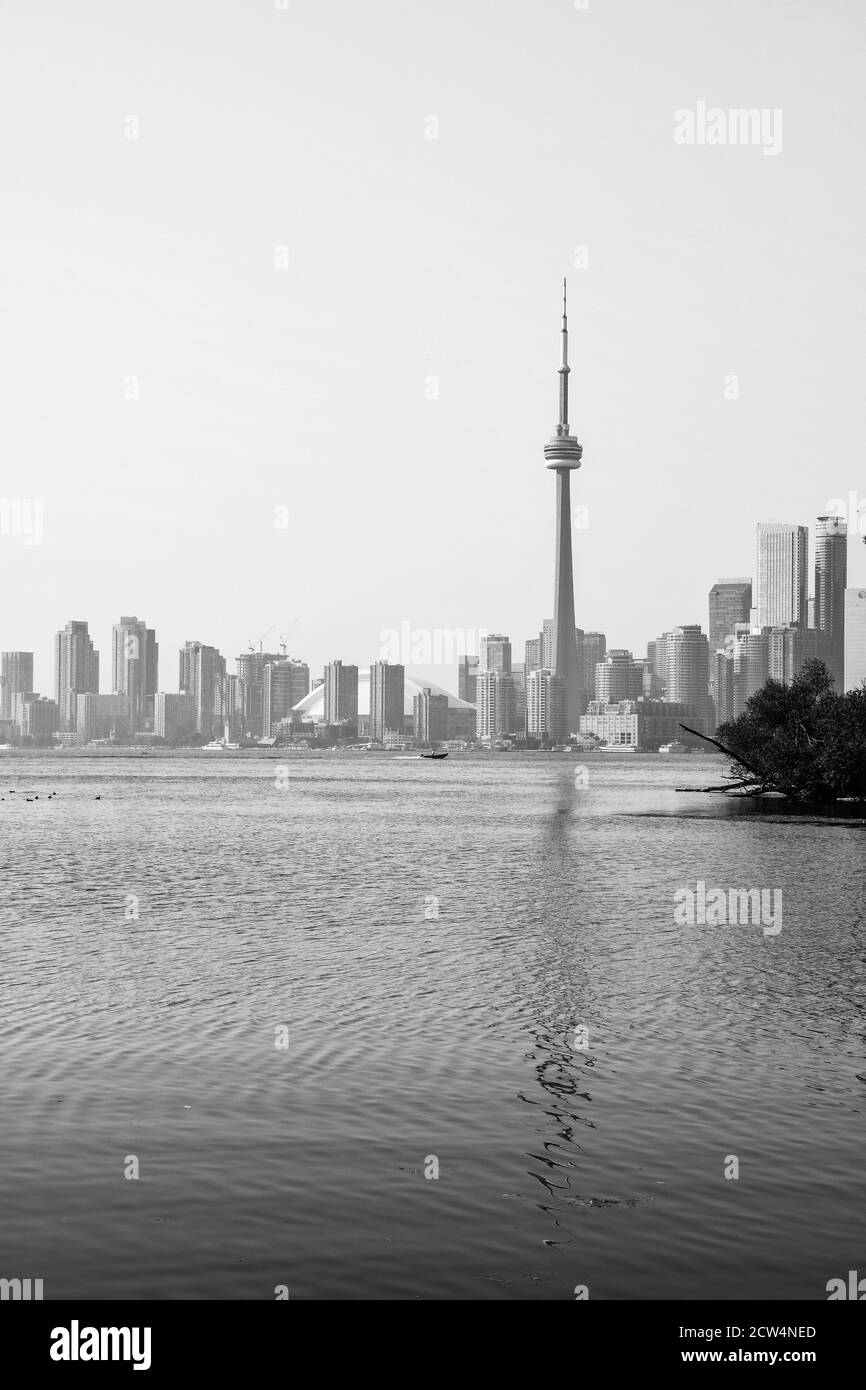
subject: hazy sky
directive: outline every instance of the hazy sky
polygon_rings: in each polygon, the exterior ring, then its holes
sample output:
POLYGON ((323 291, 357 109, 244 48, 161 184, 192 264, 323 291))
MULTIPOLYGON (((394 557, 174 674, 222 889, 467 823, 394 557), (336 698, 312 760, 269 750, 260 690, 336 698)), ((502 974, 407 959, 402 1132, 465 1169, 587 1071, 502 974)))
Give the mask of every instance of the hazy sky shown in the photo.
MULTIPOLYGON (((295 622, 288 648, 315 669, 334 656, 367 665, 386 627, 489 629, 510 633, 516 656, 553 606, 554 481, 541 451, 556 422, 560 280, 570 276, 572 424, 585 449, 573 500, 589 507, 589 528, 575 536, 576 621, 635 651, 675 622, 706 622, 707 590, 718 577, 753 574, 757 520, 810 524, 833 496, 864 495, 864 301, 862 53, 866 50, 866 9, 852 0, 592 1, 584 11, 569 0, 287 0, 90 0, 82 6, 14 0, 4 11, 2 110, 3 496, 43 500, 44 541, 0 534, 0 648, 35 650, 37 686, 52 689, 52 634, 70 618, 89 620, 109 689, 111 622, 133 612, 158 629, 162 689, 177 689, 177 647, 188 637, 217 645, 230 659, 272 626, 268 647, 295 622), (698 106, 782 110, 782 148, 675 144, 675 112, 698 106)), ((866 546, 849 544, 849 583, 866 585, 866 546)))

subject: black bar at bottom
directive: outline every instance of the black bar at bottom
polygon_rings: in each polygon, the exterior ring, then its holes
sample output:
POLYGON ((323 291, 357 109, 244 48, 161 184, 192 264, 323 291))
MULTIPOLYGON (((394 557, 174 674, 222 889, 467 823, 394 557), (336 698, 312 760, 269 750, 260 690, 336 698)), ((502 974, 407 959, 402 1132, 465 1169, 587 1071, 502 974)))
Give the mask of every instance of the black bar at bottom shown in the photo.
POLYGON ((541 1374, 546 1375, 564 1355, 573 1368, 665 1374, 673 1368, 802 1365, 826 1377, 857 1364, 866 1329, 861 1310, 834 1303, 575 1302, 542 1320, 535 1304, 524 1325, 515 1322, 516 1307, 509 1301, 505 1323, 497 1324, 496 1304, 439 1303, 423 1312, 414 1304, 288 1301, 282 1302, 3 1302, 0 1307, 3 1367, 14 1365, 20 1378, 33 1371, 51 1377, 135 1374, 143 1384, 194 1371, 198 1384, 272 1366, 302 1380, 338 1373, 343 1357, 354 1374, 390 1363, 405 1379, 430 1381, 440 1357, 443 1376, 467 1370, 462 1346, 483 1360, 486 1380, 501 1358, 504 1372, 515 1373, 514 1358, 542 1356, 541 1374), (548 1330, 556 1334, 554 1366, 543 1369, 546 1356, 534 1338, 548 1330))

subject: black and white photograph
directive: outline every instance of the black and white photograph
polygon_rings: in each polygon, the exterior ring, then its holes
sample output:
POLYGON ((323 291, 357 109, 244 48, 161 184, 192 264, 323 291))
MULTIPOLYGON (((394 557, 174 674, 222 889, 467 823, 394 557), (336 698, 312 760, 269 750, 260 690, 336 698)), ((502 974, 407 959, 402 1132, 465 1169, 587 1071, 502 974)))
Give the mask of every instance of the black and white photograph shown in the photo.
POLYGON ((866 393, 864 206, 866 8, 850 0, 368 0, 6 1, 2 18, 0 286, 3 400, 0 535, 0 1322, 34 1371, 88 1375, 90 1361, 167 1377, 198 1364, 169 1335, 201 1303, 212 1383, 244 1344, 333 1333, 315 1304, 571 1302, 574 1333, 605 1336, 612 1371, 711 1362, 807 1363, 829 1375, 853 1323, 830 1303, 866 1301, 866 393))

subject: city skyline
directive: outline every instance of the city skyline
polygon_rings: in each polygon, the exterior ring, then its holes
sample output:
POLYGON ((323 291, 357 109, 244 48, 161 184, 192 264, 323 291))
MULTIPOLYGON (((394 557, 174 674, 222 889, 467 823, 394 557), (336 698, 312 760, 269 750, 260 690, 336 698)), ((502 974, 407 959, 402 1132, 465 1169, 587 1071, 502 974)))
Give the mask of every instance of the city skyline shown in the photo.
MULTIPOLYGON (((3 657, 28 659, 27 669, 33 679, 33 690, 45 696, 58 697, 58 643, 64 632, 68 635, 70 627, 83 628, 95 658, 96 690, 103 694, 123 693, 117 682, 118 667, 137 669, 140 658, 136 655, 133 661, 129 633, 136 632, 140 635, 133 640, 143 643, 141 650, 149 655, 151 663, 157 661, 160 643, 156 641, 156 624, 150 628, 136 618, 122 617, 111 622, 111 641, 99 647, 88 619, 69 619, 64 629, 55 632, 52 643, 53 653, 50 679, 37 679, 38 669, 35 653, 39 650, 36 644, 20 648, 2 645, 3 657), (104 649, 106 659, 100 663, 100 654, 104 649), (111 672, 111 679, 106 679, 106 670, 111 672)), ((810 608, 814 597, 817 603, 814 628, 805 630, 821 630, 822 611, 828 624, 827 612, 836 612, 836 635, 838 639, 838 614, 846 612, 844 601, 840 602, 839 594, 858 587, 846 573, 852 545, 862 540, 858 532, 839 535, 840 527, 832 518, 823 515, 815 518, 812 527, 781 525, 784 530, 798 529, 807 533, 807 550, 812 562, 806 570, 806 587, 810 608), (821 595, 822 577, 828 562, 822 558, 820 547, 823 540, 826 547, 828 535, 836 546, 842 542, 844 559, 841 565, 835 560, 835 570, 841 570, 844 582, 832 598, 821 595)), ((484 663, 484 643, 507 647, 506 667, 501 667, 502 657, 497 658, 501 669, 511 670, 513 646, 520 652, 535 640, 530 637, 513 639, 510 630, 506 633, 496 633, 487 629, 409 628, 407 620, 402 620, 404 632, 408 627, 412 634, 423 634, 427 651, 435 650, 437 634, 464 636, 471 642, 477 636, 479 650, 453 651, 454 643, 445 642, 441 644, 446 653, 450 652, 452 659, 444 662, 404 662, 405 668, 424 683, 425 675, 434 685, 443 686, 458 695, 460 682, 459 667, 462 656, 478 657, 484 663)), ((183 652, 195 645, 214 652, 224 665, 229 661, 235 662, 238 677, 245 673, 245 663, 259 659, 278 661, 287 658, 287 645, 284 638, 279 653, 264 651, 264 637, 257 644, 247 641, 234 655, 211 644, 188 639, 178 648, 183 671, 183 652)), ((735 580, 718 579, 709 587, 699 623, 684 626, 700 627, 708 642, 710 688, 712 692, 713 657, 717 648, 712 643, 714 594, 721 588, 750 585, 752 593, 757 597, 757 585, 753 578, 744 576, 735 580)), ((618 650, 627 651, 642 660, 655 643, 656 637, 648 637, 633 647, 613 646, 616 635, 602 629, 602 634, 606 639, 608 653, 618 650)), ((385 659, 383 642, 387 633, 392 633, 395 629, 380 629, 373 651, 353 655, 356 665, 369 667, 376 661, 385 659)), ((152 670, 148 676, 136 674, 132 679, 146 681, 151 699, 157 690, 166 694, 183 693, 186 688, 181 672, 176 692, 161 678, 155 689, 150 686, 153 676, 152 670)), ((553 649, 553 621, 545 618, 539 642, 544 644, 542 666, 550 666, 553 649)), ((321 665, 294 655, 295 660, 302 660, 304 665, 326 677, 328 667, 336 660, 346 661, 346 654, 337 657, 332 653, 321 665)), ((844 668, 836 667, 837 688, 842 689, 844 682, 844 668)), ((684 625, 672 622, 655 629, 656 634, 684 625)), ((761 626, 756 604, 752 609, 752 620, 759 630, 761 626)), ((764 523, 756 523, 759 551, 764 523)), ((592 690, 592 674, 588 672, 582 678, 592 690)), ((326 645, 326 639, 319 637, 319 646, 326 645)), ((586 636, 591 638, 596 634, 588 630, 586 636)), ((135 719, 139 728, 141 724, 140 715, 135 719)), ((577 632, 585 631, 576 625, 577 632)))
MULTIPOLYGON (((0 639, 4 651, 32 652, 35 688, 47 694, 54 684, 55 642, 56 624, 50 638, 35 642, 27 631, 28 624, 15 613, 7 610, 0 639), (9 639, 9 634, 22 632, 31 639, 18 644, 9 639)), ((405 615, 401 615, 389 626, 382 625, 375 629, 367 645, 348 653, 348 658, 363 663, 375 660, 384 640, 384 634, 408 626, 414 631, 428 633, 456 631, 470 633, 493 632, 481 625, 434 623, 426 627, 415 623, 405 615)), ((104 662, 100 668, 100 692, 113 693, 110 680, 113 662, 112 633, 121 620, 118 616, 120 609, 114 608, 103 622, 100 618, 98 624, 89 617, 64 620, 87 623, 96 650, 104 655, 104 662), (97 641, 95 634, 98 626, 108 634, 97 641)), ((866 547, 863 533, 857 530, 858 521, 856 515, 854 529, 849 524, 846 550, 847 576, 846 588, 866 587, 866 547)), ((808 533, 807 590, 810 603, 815 597, 815 571, 818 554, 815 524, 827 515, 827 503, 835 500, 843 504, 842 516, 847 522, 846 497, 835 499, 825 499, 821 509, 804 528, 808 533)), ((320 633, 308 632, 307 643, 303 649, 311 669, 323 670, 334 657, 335 649, 333 641, 320 633), (321 661, 315 656, 306 655, 310 650, 323 652, 321 661)), ((305 627, 309 630, 309 621, 300 613, 289 620, 271 622, 268 633, 293 631, 291 643, 293 651, 300 651, 305 627)), ((685 604, 679 601, 676 606, 682 614, 684 608, 707 631, 706 592, 716 584, 733 582, 715 577, 709 579, 704 595, 685 604)), ((621 614, 608 626, 581 623, 579 590, 576 602, 577 617, 576 626, 587 631, 606 632, 609 642, 629 626, 628 614, 621 614)), ((453 671, 453 685, 456 694, 458 659, 456 655, 451 662, 419 662, 411 665, 414 672, 427 673, 441 684, 443 670, 453 671)), ((233 661, 249 650, 258 650, 260 644, 246 636, 227 648, 215 641, 205 642, 233 661)), ((159 643, 166 651, 181 650, 188 638, 184 637, 175 647, 170 639, 165 639, 159 617, 155 616, 150 629, 159 633, 159 643)), ((531 637, 534 624, 530 621, 526 637, 514 636, 516 624, 501 624, 518 648, 522 651, 523 642, 531 637)), ((635 642, 622 641, 615 644, 635 652, 644 650, 653 637, 644 635, 635 642)), ((574 551, 575 569, 580 559, 580 545, 585 533, 576 528, 574 551)), ((185 618, 178 628, 176 616, 166 625, 188 633, 191 625, 185 618)), ((740 574, 751 580, 754 594, 757 590, 756 566, 753 562, 751 576, 743 569, 740 574)), ((738 547, 740 553, 750 549, 754 562, 755 544, 753 531, 752 544, 738 547)), ((247 622, 241 629, 247 633, 256 628, 258 624, 247 622)), ((648 630, 655 634, 663 628, 655 621, 648 630)), ((146 599, 139 607, 150 614, 150 606, 146 599)), ((541 609, 547 608, 548 602, 542 596, 541 609)), ((734 573, 734 566, 729 566, 723 573, 734 573)), ((573 514, 581 504, 572 502, 573 514)), ((866 513, 866 494, 861 501, 866 513)), ((170 689, 163 683, 159 688, 164 691, 170 689)), ((767 523, 787 527, 788 523, 767 523)), ((105 604, 103 599, 100 605, 104 612, 105 604)), ((342 659, 347 659, 345 648, 342 659)), ((859 524, 863 526, 862 513, 859 524)), ((792 523, 799 528, 802 523, 792 523)), ((766 524, 755 522, 754 526, 766 524)))

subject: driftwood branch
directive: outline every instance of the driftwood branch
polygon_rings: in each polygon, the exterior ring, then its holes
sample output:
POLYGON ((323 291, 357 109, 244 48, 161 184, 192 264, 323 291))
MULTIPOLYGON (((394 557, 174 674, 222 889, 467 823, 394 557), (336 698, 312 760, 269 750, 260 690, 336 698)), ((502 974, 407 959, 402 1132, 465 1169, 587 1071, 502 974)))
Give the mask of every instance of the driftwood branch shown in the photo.
POLYGON ((699 792, 703 793, 712 792, 722 792, 737 788, 751 786, 756 786, 755 779, 749 778, 747 779, 732 781, 722 786, 700 787, 678 787, 674 789, 678 792, 699 792))

